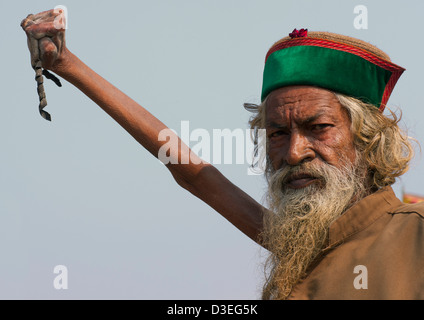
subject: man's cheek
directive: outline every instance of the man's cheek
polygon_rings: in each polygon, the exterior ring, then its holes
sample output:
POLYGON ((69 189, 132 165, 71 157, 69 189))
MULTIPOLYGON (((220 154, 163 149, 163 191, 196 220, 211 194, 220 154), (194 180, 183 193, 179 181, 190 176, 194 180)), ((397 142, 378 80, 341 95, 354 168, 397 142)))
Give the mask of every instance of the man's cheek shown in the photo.
POLYGON ((269 144, 268 153, 268 157, 270 164, 274 170, 277 170, 281 168, 283 164, 283 162, 284 156, 283 158, 284 152, 283 148, 281 145, 271 144, 273 143, 269 144))

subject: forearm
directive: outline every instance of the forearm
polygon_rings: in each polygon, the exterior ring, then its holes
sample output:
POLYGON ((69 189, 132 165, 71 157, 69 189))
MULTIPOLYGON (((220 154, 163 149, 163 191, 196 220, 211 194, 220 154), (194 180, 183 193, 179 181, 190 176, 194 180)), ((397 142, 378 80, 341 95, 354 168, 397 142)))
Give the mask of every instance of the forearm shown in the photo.
POLYGON ((151 153, 156 156, 158 151, 157 145, 158 133, 167 127, 145 109, 86 65, 76 56, 71 53, 67 55, 66 65, 54 71, 81 90, 86 95, 98 105, 114 119, 151 153))
MULTIPOLYGON (((204 163, 184 145, 180 139, 175 135, 173 140, 178 140, 178 158, 176 163, 167 165, 178 184, 211 206, 253 240, 257 241, 262 228, 262 213, 263 207, 224 177, 218 170, 208 163, 204 163)), ((122 126, 126 130, 144 147, 154 156, 158 157, 160 147, 166 142, 158 140, 160 130, 168 129, 165 125, 145 109, 91 69, 73 54, 68 52, 65 63, 53 71, 77 87, 97 104, 122 126)))
MULTIPOLYGON (((164 141, 159 141, 159 133, 168 127, 139 104, 94 71, 85 64, 76 56, 68 51, 64 63, 53 70, 60 76, 74 85, 98 105, 116 121, 140 143, 145 148, 154 156, 158 157, 160 147, 166 142, 164 141)), ((178 158, 174 161, 182 165, 167 165, 176 179, 183 177, 188 180, 191 175, 195 175, 204 166, 194 154, 190 155, 188 147, 175 135, 174 140, 178 141, 178 158), (196 164, 191 161, 195 156, 196 164)), ((166 132, 172 134, 170 130, 166 132)))

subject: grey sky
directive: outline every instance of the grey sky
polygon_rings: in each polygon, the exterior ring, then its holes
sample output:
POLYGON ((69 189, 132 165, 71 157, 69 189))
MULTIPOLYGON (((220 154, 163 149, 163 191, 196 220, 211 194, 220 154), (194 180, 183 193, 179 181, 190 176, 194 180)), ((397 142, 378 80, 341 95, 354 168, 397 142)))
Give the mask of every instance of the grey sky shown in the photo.
MULTIPOLYGON (((69 27, 67 34, 67 46, 88 65, 150 111, 170 127, 179 132, 181 120, 189 120, 191 129, 202 128, 208 130, 246 128, 249 115, 242 107, 243 102, 259 102, 264 58, 269 46, 296 28, 335 32, 360 38, 375 44, 390 55, 393 62, 407 68, 389 100, 389 106, 402 108, 408 133, 423 143, 424 135, 422 102, 423 46, 419 38, 424 2, 412 1, 330 1, 196 1, 192 0, 168 1, 3 1, 0 5, 2 16, 0 34, 2 41, 2 76, 0 82, 3 110, 0 125, 2 151, 0 173, 0 241, 2 261, 0 265, 0 299, 256 299, 260 297, 263 251, 212 209, 179 187, 165 168, 88 98, 64 80, 62 89, 46 81, 48 108, 53 120, 50 124, 39 116, 36 86, 24 35, 18 23, 27 15, 65 4, 68 10, 69 27), (53 268, 60 264, 67 265, 69 290, 55 290, 53 268), (355 5, 364 4, 368 10, 368 30, 356 30, 353 25, 355 5)), ((246 165, 216 165, 229 179, 257 200, 261 202, 265 186, 263 177, 246 175, 246 165)), ((400 198, 402 186, 409 192, 424 194, 423 182, 424 172, 422 158, 419 154, 412 168, 393 188, 400 198)))

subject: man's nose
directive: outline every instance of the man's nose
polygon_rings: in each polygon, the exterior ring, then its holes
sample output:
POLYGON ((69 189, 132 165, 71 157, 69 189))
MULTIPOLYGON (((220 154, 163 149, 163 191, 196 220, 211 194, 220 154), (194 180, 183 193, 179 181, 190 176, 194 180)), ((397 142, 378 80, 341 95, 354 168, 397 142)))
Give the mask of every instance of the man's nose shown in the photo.
POLYGON ((286 156, 286 161, 288 165, 296 165, 301 163, 305 161, 312 161, 315 157, 315 153, 313 147, 308 138, 300 133, 296 132, 292 132, 290 138, 290 142, 286 156))

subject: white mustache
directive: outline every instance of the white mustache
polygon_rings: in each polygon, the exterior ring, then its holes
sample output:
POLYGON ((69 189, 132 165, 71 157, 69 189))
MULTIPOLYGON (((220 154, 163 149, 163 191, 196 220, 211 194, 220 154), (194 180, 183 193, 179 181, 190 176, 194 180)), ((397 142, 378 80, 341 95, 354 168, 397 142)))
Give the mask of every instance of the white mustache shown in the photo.
POLYGON ((306 178, 312 178, 316 179, 320 181, 324 184, 328 181, 328 171, 336 168, 331 165, 324 162, 321 164, 313 164, 308 162, 293 166, 289 165, 275 171, 271 173, 271 180, 278 181, 281 185, 282 189, 292 180, 305 177, 306 178))

